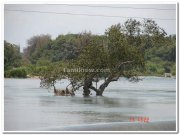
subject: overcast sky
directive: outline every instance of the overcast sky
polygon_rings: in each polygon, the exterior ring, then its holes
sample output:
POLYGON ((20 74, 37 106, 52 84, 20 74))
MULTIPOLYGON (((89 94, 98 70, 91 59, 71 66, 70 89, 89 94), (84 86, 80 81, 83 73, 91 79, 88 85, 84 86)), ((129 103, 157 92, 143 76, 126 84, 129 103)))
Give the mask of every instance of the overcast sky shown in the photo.
POLYGON ((160 27, 163 27, 168 34, 176 34, 176 10, 171 10, 176 8, 176 4, 156 4, 152 5, 148 4, 144 5, 135 4, 131 5, 123 5, 125 4, 118 5, 89 5, 91 6, 83 5, 85 6, 72 5, 26 5, 18 4, 14 5, 5 5, 4 10, 5 8, 4 15, 4 37, 8 42, 20 45, 22 51, 27 45, 27 40, 31 37, 35 35, 46 34, 51 34, 52 38, 56 38, 60 34, 75 33, 79 33, 83 31, 90 31, 94 34, 104 34, 105 30, 109 27, 114 24, 120 23, 124 23, 129 17, 140 17, 140 18, 134 18, 141 21, 143 20, 141 18, 157 18, 153 20, 155 20, 160 27), (111 17, 93 16, 75 15, 63 14, 59 14, 60 13, 85 14, 94 15, 117 16, 122 16, 120 17, 111 17), (54 12, 58 13, 58 14, 52 13, 24 12, 26 11, 54 12), (6 11, 8 10, 24 10, 22 11, 6 11), (160 20, 162 19, 171 19, 169 20, 160 20), (167 10, 161 10, 165 8, 167 10), (128 18, 122 18, 126 16, 128 18), (97 7, 98 6, 104 6, 102 7, 97 7), (92 6, 97 6, 93 8, 92 6))

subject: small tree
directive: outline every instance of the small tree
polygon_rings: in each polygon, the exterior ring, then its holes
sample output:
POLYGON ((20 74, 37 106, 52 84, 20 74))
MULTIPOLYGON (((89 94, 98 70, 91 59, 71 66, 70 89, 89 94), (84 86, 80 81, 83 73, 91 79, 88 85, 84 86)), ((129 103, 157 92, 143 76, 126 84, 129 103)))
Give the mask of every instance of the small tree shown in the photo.
POLYGON ((53 87, 54 93, 56 94, 58 92, 56 87, 55 85, 57 81, 62 79, 65 78, 63 70, 63 62, 58 62, 54 63, 51 63, 51 64, 44 66, 46 65, 41 66, 35 65, 37 66, 33 66, 29 69, 33 70, 30 72, 34 73, 31 75, 39 76, 40 80, 41 80, 40 85, 40 86, 45 88, 49 88, 53 87))

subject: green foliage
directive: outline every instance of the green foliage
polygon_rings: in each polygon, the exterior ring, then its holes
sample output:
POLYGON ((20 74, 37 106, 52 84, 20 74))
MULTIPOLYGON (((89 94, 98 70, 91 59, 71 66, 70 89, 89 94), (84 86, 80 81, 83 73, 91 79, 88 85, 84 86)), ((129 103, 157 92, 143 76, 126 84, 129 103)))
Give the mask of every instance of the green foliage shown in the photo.
POLYGON ((175 36, 171 37, 173 36, 168 36, 170 37, 167 37, 163 40, 166 40, 161 44, 157 46, 155 46, 147 50, 146 55, 146 59, 149 60, 155 57, 158 57, 164 61, 170 61, 175 62, 176 58, 176 41, 175 36))
POLYGON ((48 35, 40 35, 38 36, 34 36, 30 38, 27 42, 28 43, 28 47, 24 49, 24 54, 25 58, 29 59, 29 60, 32 64, 36 64, 37 60, 42 56, 42 52, 44 49, 43 50, 44 46, 45 46, 49 44, 50 41, 51 43, 51 37, 48 35))
POLYGON ((176 63, 175 65, 176 57, 176 39, 174 34, 173 36, 169 36, 164 38, 164 42, 146 50, 145 56, 146 64, 146 69, 147 69, 145 74, 150 75, 164 75, 164 73, 172 73, 174 76, 176 72, 175 69, 176 63))
POLYGON ((36 65, 39 66, 46 66, 52 63, 51 62, 51 61, 44 58, 42 58, 38 60, 36 65))
POLYGON ((132 44, 132 43, 129 38, 136 40, 140 37, 136 37, 135 34, 136 32, 132 30, 136 30, 138 28, 135 26, 129 26, 132 24, 139 25, 138 21, 133 23, 132 20, 125 22, 126 32, 126 33, 123 32, 125 31, 121 28, 124 27, 119 24, 111 26, 107 31, 106 29, 106 34, 109 42, 108 43, 108 57, 109 65, 108 67, 111 71, 113 73, 118 74, 116 73, 123 75, 124 77, 129 76, 127 77, 133 76, 131 70, 135 70, 140 69, 144 67, 144 54, 140 52, 139 46, 138 42, 132 44), (120 67, 122 68, 117 68, 117 67, 122 64, 124 65, 122 66, 120 67), (130 37, 125 36, 128 32, 130 37))
POLYGON ((153 75, 163 75, 164 73, 164 68, 161 63, 157 63, 148 61, 147 63, 146 61, 146 74, 153 75))
POLYGON ((5 72, 5 77, 12 78, 26 78, 27 77, 27 73, 25 69, 26 68, 19 67, 21 68, 16 68, 6 71, 5 72))
MULTIPOLYGON (((163 61, 175 62, 176 54, 176 40, 175 36, 165 36, 166 34, 164 30, 160 27, 152 20, 147 20, 147 19, 142 22, 133 19, 129 19, 123 24, 113 25, 105 31, 105 35, 93 35, 89 32, 84 32, 77 34, 59 35, 55 40, 51 40, 50 36, 46 35, 34 36, 28 40, 29 45, 24 52, 26 60, 32 61, 30 63, 41 65, 45 65, 49 63, 67 60, 69 61, 77 59, 81 59, 81 65, 85 67, 89 67, 94 65, 91 60, 85 61, 83 65, 83 58, 90 57, 87 59, 99 58, 93 61, 95 63, 99 63, 99 67, 103 67, 100 63, 104 63, 112 72, 118 63, 126 61, 133 59, 136 59, 134 63, 129 64, 125 66, 126 70, 132 69, 133 70, 142 70, 142 68, 147 61, 154 63, 154 68, 151 69, 147 67, 148 71, 145 73, 154 74, 155 72, 158 74, 163 73, 165 69, 164 65, 159 66, 152 60, 155 58, 160 58, 160 63, 163 64, 163 61), (100 57, 98 52, 102 52, 105 56, 107 61, 103 61, 100 57), (91 54, 87 51, 90 50, 91 54), (102 62, 98 60, 100 58, 102 62), (26 51, 29 50, 29 53, 26 51)), ((23 60, 27 63, 28 61, 23 60)))
POLYGON ((173 64, 172 69, 171 71, 173 76, 176 76, 176 64, 173 64))
POLYGON ((157 75, 164 76, 164 73, 172 73, 174 76, 176 73, 176 64, 173 62, 168 61, 164 61, 160 58, 158 57, 154 57, 156 58, 152 58, 151 61, 146 61, 146 70, 145 74, 148 75, 157 75))
POLYGON ((18 67, 22 65, 21 61, 22 59, 20 52, 20 50, 19 46, 15 45, 16 44, 11 44, 5 41, 4 42, 4 69, 5 71, 10 69, 13 68, 18 67))
POLYGON ((37 66, 33 67, 33 73, 35 73, 41 80, 41 86, 44 87, 48 88, 52 86, 55 87, 55 84, 57 80, 61 80, 61 79, 65 78, 64 73, 64 66, 63 62, 55 62, 57 63, 52 63, 48 65, 44 66, 37 66))

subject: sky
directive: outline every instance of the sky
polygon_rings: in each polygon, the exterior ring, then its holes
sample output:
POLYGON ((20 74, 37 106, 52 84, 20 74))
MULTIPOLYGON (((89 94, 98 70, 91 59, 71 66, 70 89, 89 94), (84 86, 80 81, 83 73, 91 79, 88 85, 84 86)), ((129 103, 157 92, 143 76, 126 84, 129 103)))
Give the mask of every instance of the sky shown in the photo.
POLYGON ((9 42, 15 44, 20 45, 21 51, 27 46, 27 40, 34 36, 42 34, 50 34, 53 40, 59 35, 62 34, 75 33, 79 33, 83 31, 91 31, 92 34, 100 34, 98 35, 104 34, 105 30, 112 25, 119 23, 123 23, 129 18, 133 18, 137 20, 141 21, 145 18, 153 18, 160 27, 164 28, 168 35, 172 34, 176 34, 176 4, 123 4, 109 5, 111 4, 103 5, 91 5, 87 4, 83 5, 74 5, 46 4, 4 4, 4 39, 9 42), (99 16, 86 16, 89 15, 101 15, 99 16), (34 12, 28 12, 32 10, 34 12), (85 13, 87 15, 81 15, 85 13), (117 17, 111 17, 115 15, 117 17))

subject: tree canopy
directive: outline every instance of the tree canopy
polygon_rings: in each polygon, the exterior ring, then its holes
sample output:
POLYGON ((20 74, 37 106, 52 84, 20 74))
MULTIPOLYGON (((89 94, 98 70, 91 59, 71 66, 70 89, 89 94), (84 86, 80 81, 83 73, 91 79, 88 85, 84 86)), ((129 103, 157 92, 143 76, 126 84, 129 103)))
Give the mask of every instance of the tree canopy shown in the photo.
POLYGON ((21 66, 22 62, 21 64, 22 57, 20 51, 20 47, 14 44, 9 43, 6 41, 4 41, 4 69, 7 70, 11 68, 17 67, 21 66))

